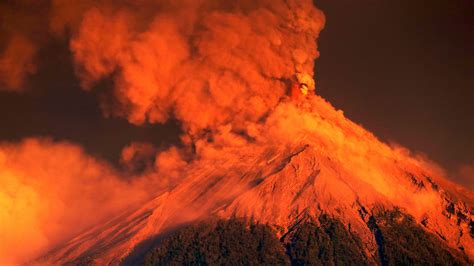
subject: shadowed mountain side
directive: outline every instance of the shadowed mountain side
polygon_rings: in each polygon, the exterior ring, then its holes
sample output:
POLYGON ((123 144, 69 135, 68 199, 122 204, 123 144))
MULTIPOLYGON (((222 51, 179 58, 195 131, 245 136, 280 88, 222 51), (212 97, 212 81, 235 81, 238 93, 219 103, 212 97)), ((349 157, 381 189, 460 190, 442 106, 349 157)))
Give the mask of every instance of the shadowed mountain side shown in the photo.
POLYGON ((381 211, 373 218, 371 226, 378 243, 378 256, 374 257, 364 249, 361 239, 351 231, 351 227, 346 227, 339 221, 324 214, 315 220, 309 218, 296 225, 285 235, 279 240, 275 231, 269 226, 237 219, 199 222, 179 228, 166 236, 162 236, 159 242, 144 255, 132 262, 126 258, 122 265, 221 265, 235 264, 256 265, 388 265, 469 265, 467 258, 458 251, 448 248, 439 237, 426 232, 414 222, 412 218, 395 209, 391 211, 381 211))

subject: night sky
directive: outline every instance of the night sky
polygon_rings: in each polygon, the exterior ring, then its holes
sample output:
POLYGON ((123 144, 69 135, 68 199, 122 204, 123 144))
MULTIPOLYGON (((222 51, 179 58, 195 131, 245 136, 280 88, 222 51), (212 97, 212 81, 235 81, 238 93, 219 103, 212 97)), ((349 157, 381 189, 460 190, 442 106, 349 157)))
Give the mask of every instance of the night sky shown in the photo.
MULTIPOLYGON (((318 41, 321 56, 316 62, 317 93, 329 100, 335 107, 343 110, 348 117, 370 130, 384 141, 397 143, 424 154, 454 172, 460 165, 474 165, 474 15, 474 4, 473 0, 397 1, 385 1, 319 0, 315 3, 326 13, 327 23, 318 41)), ((74 75, 67 43, 51 42, 40 51, 38 73, 28 80, 29 90, 23 94, 0 92, 0 118, 3 123, 0 129, 0 140, 17 140, 31 136, 46 136, 79 143, 91 154, 116 163, 121 149, 131 141, 148 141, 160 147, 178 142, 179 126, 173 122, 163 125, 134 126, 122 119, 104 118, 101 113, 99 99, 111 86, 106 82, 98 85, 99 89, 89 93, 80 90, 78 80, 74 75)))
POLYGON ((318 41, 321 56, 316 62, 316 77, 319 93, 338 108, 342 109, 347 116, 373 132, 384 141, 397 143, 424 154, 454 173, 460 165, 474 165, 474 0, 398 1, 383 1, 317 0, 316 5, 324 11, 327 17, 327 24, 318 41))

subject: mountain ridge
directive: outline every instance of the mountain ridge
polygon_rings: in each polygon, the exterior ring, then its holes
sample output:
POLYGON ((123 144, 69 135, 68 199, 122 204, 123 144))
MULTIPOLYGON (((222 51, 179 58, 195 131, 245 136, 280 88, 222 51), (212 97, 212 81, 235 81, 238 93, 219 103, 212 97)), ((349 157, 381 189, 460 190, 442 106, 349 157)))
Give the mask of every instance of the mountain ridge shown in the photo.
POLYGON ((243 218, 271 226, 281 238, 304 217, 318 217, 324 213, 339 221, 360 237, 367 253, 375 257, 378 251, 376 238, 369 224, 376 211, 399 209, 411 216, 425 231, 437 235, 447 246, 465 253, 472 261, 474 253, 474 242, 472 236, 472 210, 469 205, 460 200, 454 186, 449 184, 435 166, 419 158, 411 156, 405 149, 390 147, 380 142, 369 132, 344 117, 344 115, 319 96, 312 96, 302 102, 282 101, 271 113, 254 137, 236 135, 228 128, 222 128, 211 144, 201 145, 196 143, 198 158, 183 170, 185 178, 171 190, 164 192, 131 214, 106 225, 98 227, 72 240, 60 248, 39 260, 48 263, 65 263, 89 256, 98 264, 120 264, 139 244, 156 237, 180 225, 212 217, 224 219, 243 218))

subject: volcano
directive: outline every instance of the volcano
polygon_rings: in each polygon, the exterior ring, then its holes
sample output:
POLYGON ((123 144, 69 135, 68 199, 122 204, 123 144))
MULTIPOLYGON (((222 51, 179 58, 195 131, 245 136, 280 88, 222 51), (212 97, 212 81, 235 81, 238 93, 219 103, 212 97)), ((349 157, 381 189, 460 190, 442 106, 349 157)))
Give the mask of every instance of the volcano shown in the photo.
MULTIPOLYGON (((0 3, 2 15, 0 55, 0 91, 32 96, 25 104, 37 105, 35 95, 47 89, 60 105, 49 112, 60 112, 70 103, 63 97, 63 86, 76 90, 72 95, 93 91, 97 93, 100 109, 91 101, 76 111, 83 125, 74 134, 87 143, 46 133, 51 139, 28 135, 24 140, 0 143, 0 265, 236 265, 273 264, 294 265, 458 265, 471 264, 474 259, 473 192, 450 182, 444 170, 424 156, 415 154, 400 146, 383 142, 361 126, 351 121, 318 94, 320 88, 315 76, 315 61, 319 56, 317 40, 326 22, 325 15, 309 0, 174 0, 72 1, 68 0, 26 1, 0 3), (109 117, 126 120, 129 127, 165 125, 144 140, 117 129, 101 131, 99 123, 109 117), (109 137, 108 146, 118 146, 121 151, 114 162, 106 160, 87 148, 109 137), (55 61, 49 61, 49 54, 62 51, 55 61), (63 65, 68 70, 63 81, 60 77, 63 65), (127 147, 116 141, 127 136, 127 147), (88 124, 88 112, 98 121, 88 124)), ((75 123, 77 118, 64 116, 64 125, 53 125, 59 129, 75 123)), ((34 126, 11 119, 22 131, 34 126)))
MULTIPOLYGON (((411 156, 405 149, 387 146, 360 126, 345 118, 342 112, 337 110, 319 96, 312 96, 303 102, 283 101, 276 107, 258 130, 262 132, 257 139, 246 139, 242 136, 240 141, 228 140, 228 128, 223 128, 212 142, 205 145, 197 143, 197 149, 203 148, 200 158, 186 167, 184 179, 169 191, 164 191, 145 204, 130 210, 104 224, 100 224, 81 234, 39 260, 51 264, 93 262, 100 265, 119 264, 151 248, 158 239, 183 225, 212 218, 223 219, 241 218, 250 222, 268 225, 282 241, 310 221, 319 224, 320 217, 329 217, 341 223, 345 229, 362 241, 360 252, 366 257, 369 264, 383 262, 382 254, 384 247, 380 228, 390 223, 425 233, 452 256, 453 262, 466 263, 474 257, 473 223, 472 218, 473 194, 449 182, 442 177, 442 172, 425 160, 411 156), (410 221, 413 228, 406 226, 406 221, 410 221), (387 220, 388 215, 394 219, 387 220)), ((388 241, 404 241, 401 233, 388 241)))

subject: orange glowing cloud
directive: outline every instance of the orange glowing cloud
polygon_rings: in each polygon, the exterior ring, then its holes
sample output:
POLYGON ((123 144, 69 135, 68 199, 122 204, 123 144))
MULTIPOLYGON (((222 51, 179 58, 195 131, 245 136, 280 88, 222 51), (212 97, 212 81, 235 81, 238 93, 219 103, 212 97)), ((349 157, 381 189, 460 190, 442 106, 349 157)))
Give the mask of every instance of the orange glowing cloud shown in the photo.
POLYGON ((115 81, 115 96, 120 108, 108 111, 127 118, 131 123, 140 124, 146 122, 164 122, 172 115, 182 122, 185 129, 193 135, 204 129, 212 129, 230 122, 236 130, 245 130, 246 123, 258 121, 286 95, 291 79, 296 72, 313 73, 313 61, 318 55, 315 39, 324 25, 324 15, 308 1, 292 1, 288 3, 281 1, 247 1, 237 4, 222 1, 191 4, 186 1, 171 3, 163 2, 160 9, 151 3, 150 9, 155 13, 145 18, 139 13, 142 9, 116 7, 111 9, 108 4, 99 5, 87 11, 71 41, 71 47, 78 74, 81 78, 84 88, 88 89, 96 82, 111 75, 115 81))
POLYGON ((16 144, 6 143, 0 144, 0 218, 1 222, 0 233, 0 264, 5 265, 25 262, 58 243, 65 240, 127 206, 134 204, 145 198, 145 194, 136 186, 121 179, 108 165, 85 154, 80 147, 66 142, 54 142, 44 139, 28 139, 16 144))

